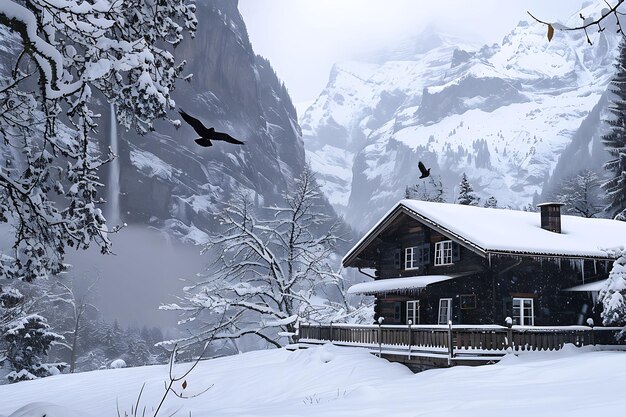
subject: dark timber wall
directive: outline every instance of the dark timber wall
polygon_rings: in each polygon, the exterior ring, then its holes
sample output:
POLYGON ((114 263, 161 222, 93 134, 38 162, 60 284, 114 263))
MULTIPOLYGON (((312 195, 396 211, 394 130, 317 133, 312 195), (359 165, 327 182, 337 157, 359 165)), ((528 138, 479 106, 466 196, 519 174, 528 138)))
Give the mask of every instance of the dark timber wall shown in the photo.
POLYGON ((375 268, 378 279, 384 279, 423 275, 448 275, 465 274, 460 277, 430 285, 424 289, 378 295, 375 307, 376 318, 383 316, 385 324, 406 324, 407 301, 420 300, 420 324, 437 324, 439 299, 452 298, 452 320, 454 324, 504 324, 505 317, 513 315, 512 298, 531 298, 533 302, 535 326, 584 324, 587 318, 592 317, 597 325, 601 323, 599 307, 594 308, 590 292, 568 292, 562 290, 584 283, 606 278, 611 265, 602 261, 549 258, 535 258, 528 256, 500 255, 487 259, 467 247, 461 246, 453 265, 434 266, 435 243, 449 238, 403 213, 389 225, 361 256, 375 268), (430 249, 429 260, 417 269, 404 269, 405 248, 428 244, 430 249))

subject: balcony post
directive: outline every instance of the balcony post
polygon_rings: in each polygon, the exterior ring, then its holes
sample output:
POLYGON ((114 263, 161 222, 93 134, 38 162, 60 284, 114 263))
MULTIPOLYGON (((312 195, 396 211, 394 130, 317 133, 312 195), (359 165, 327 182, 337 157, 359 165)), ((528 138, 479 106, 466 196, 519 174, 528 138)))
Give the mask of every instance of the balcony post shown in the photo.
POLYGON ((384 318, 383 317, 379 317, 378 320, 378 335, 379 353, 379 357, 382 357, 382 323, 384 320, 384 318))
POLYGON ((452 366, 452 360, 454 352, 453 351, 453 347, 452 326, 452 322, 450 319, 448 322, 448 366, 452 366))
POLYGON ((412 337, 412 327, 411 329, 412 324, 412 320, 408 320, 408 355, 409 359, 411 355, 412 337))

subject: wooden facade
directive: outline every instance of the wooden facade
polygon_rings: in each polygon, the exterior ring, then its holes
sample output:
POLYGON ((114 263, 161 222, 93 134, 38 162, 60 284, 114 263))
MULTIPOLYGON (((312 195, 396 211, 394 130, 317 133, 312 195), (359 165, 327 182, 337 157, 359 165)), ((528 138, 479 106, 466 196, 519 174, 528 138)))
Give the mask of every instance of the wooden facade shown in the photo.
POLYGON ((591 317, 597 325, 601 323, 599 307, 595 302, 595 293, 567 291, 571 287, 607 278, 612 263, 610 259, 511 253, 486 253, 476 248, 469 237, 457 236, 444 229, 425 221, 409 211, 400 209, 381 222, 376 233, 366 236, 344 260, 344 267, 370 268, 375 270, 376 281, 394 278, 422 276, 448 276, 452 278, 420 288, 366 292, 376 297, 375 319, 382 317, 387 325, 407 325, 410 319, 414 325, 443 324, 447 322, 446 312, 450 311, 449 318, 453 324, 476 325, 493 324, 504 325, 507 317, 513 318, 514 324, 540 326, 586 325, 591 317), (441 253, 444 247, 449 251, 444 259, 441 253))

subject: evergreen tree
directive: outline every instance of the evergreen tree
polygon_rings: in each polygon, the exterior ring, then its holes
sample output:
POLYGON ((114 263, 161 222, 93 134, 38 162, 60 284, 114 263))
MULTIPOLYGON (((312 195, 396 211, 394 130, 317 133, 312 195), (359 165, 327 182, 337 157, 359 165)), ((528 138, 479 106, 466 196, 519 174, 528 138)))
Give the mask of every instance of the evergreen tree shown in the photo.
MULTIPOLYGON (((603 310, 601 314, 604 326, 626 326, 626 251, 622 251, 620 256, 614 263, 606 283, 600 292, 598 300, 603 306, 603 310)), ((625 332, 624 330, 620 334, 622 337, 625 332)))
POLYGON ((3 338, 7 347, 6 357, 5 359, 13 370, 7 377, 11 382, 34 379, 60 373, 67 365, 63 363, 53 364, 44 363, 43 360, 53 342, 60 341, 62 337, 50 331, 46 319, 38 315, 34 314, 12 321, 4 332, 3 338))
POLYGON ((439 202, 445 202, 446 200, 445 195, 446 193, 442 182, 439 176, 432 175, 424 182, 405 187, 405 198, 424 201, 439 202))
POLYGON ((571 214, 588 218, 595 217, 602 212, 604 207, 603 202, 604 197, 600 188, 600 179, 596 172, 589 170, 583 170, 577 174, 562 181, 557 195, 556 200, 565 204, 564 208, 565 212, 571 214))
POLYGON ((615 116, 612 120, 606 120, 611 130, 602 139, 606 149, 613 158, 604 165, 604 168, 614 173, 614 177, 602 184, 602 188, 607 192, 609 204, 606 209, 613 218, 621 220, 626 220, 626 43, 624 40, 620 46, 620 53, 616 66, 617 70, 614 78, 611 82, 610 87, 615 96, 609 108, 610 112, 615 116))
POLYGON ((463 205, 471 205, 475 206, 479 204, 480 198, 475 194, 473 189, 465 173, 464 172, 461 180, 459 194, 457 199, 457 203, 463 205))
POLYGON ((33 379, 58 373, 67 366, 63 363, 53 364, 44 363, 44 359, 52 343, 60 341, 62 337, 49 331, 49 326, 45 318, 39 315, 29 313, 33 303, 17 289, 5 286, 4 288, 0 287, 0 366, 5 366, 10 372, 6 378, 11 382, 33 379))
POLYGON ((490 196, 485 202, 484 207, 489 208, 498 208, 498 204, 497 200, 494 196, 490 196))

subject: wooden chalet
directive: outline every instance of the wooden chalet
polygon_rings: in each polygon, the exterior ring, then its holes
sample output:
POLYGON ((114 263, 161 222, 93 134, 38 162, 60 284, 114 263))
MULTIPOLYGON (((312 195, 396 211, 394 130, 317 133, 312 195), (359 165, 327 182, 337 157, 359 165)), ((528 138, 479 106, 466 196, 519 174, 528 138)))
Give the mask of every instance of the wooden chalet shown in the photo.
POLYGON ((462 324, 471 325, 504 324, 507 317, 512 319, 513 325, 530 326, 588 325, 590 317, 597 324, 601 323, 597 295, 616 257, 608 249, 623 245, 626 240, 626 222, 603 219, 591 219, 561 215, 559 203, 539 204, 540 213, 408 200, 400 200, 343 258, 343 266, 357 268, 374 279, 352 286, 348 292, 375 296, 375 319, 382 317, 385 325, 433 325, 462 324))
POLYGON ((607 277, 616 255, 610 250, 626 242, 626 222, 560 215, 560 203, 541 203, 539 213, 407 200, 401 200, 344 256, 343 266, 356 268, 370 277, 369 281, 351 286, 348 292, 375 296, 375 323, 368 325, 299 323, 298 348, 328 343, 365 348, 378 355, 404 364, 416 371, 433 367, 486 364, 498 361, 508 352, 535 350, 549 351, 561 349, 565 344, 602 346, 612 349, 625 349, 624 340, 615 338, 622 328, 593 326, 601 323, 597 296, 607 277))

